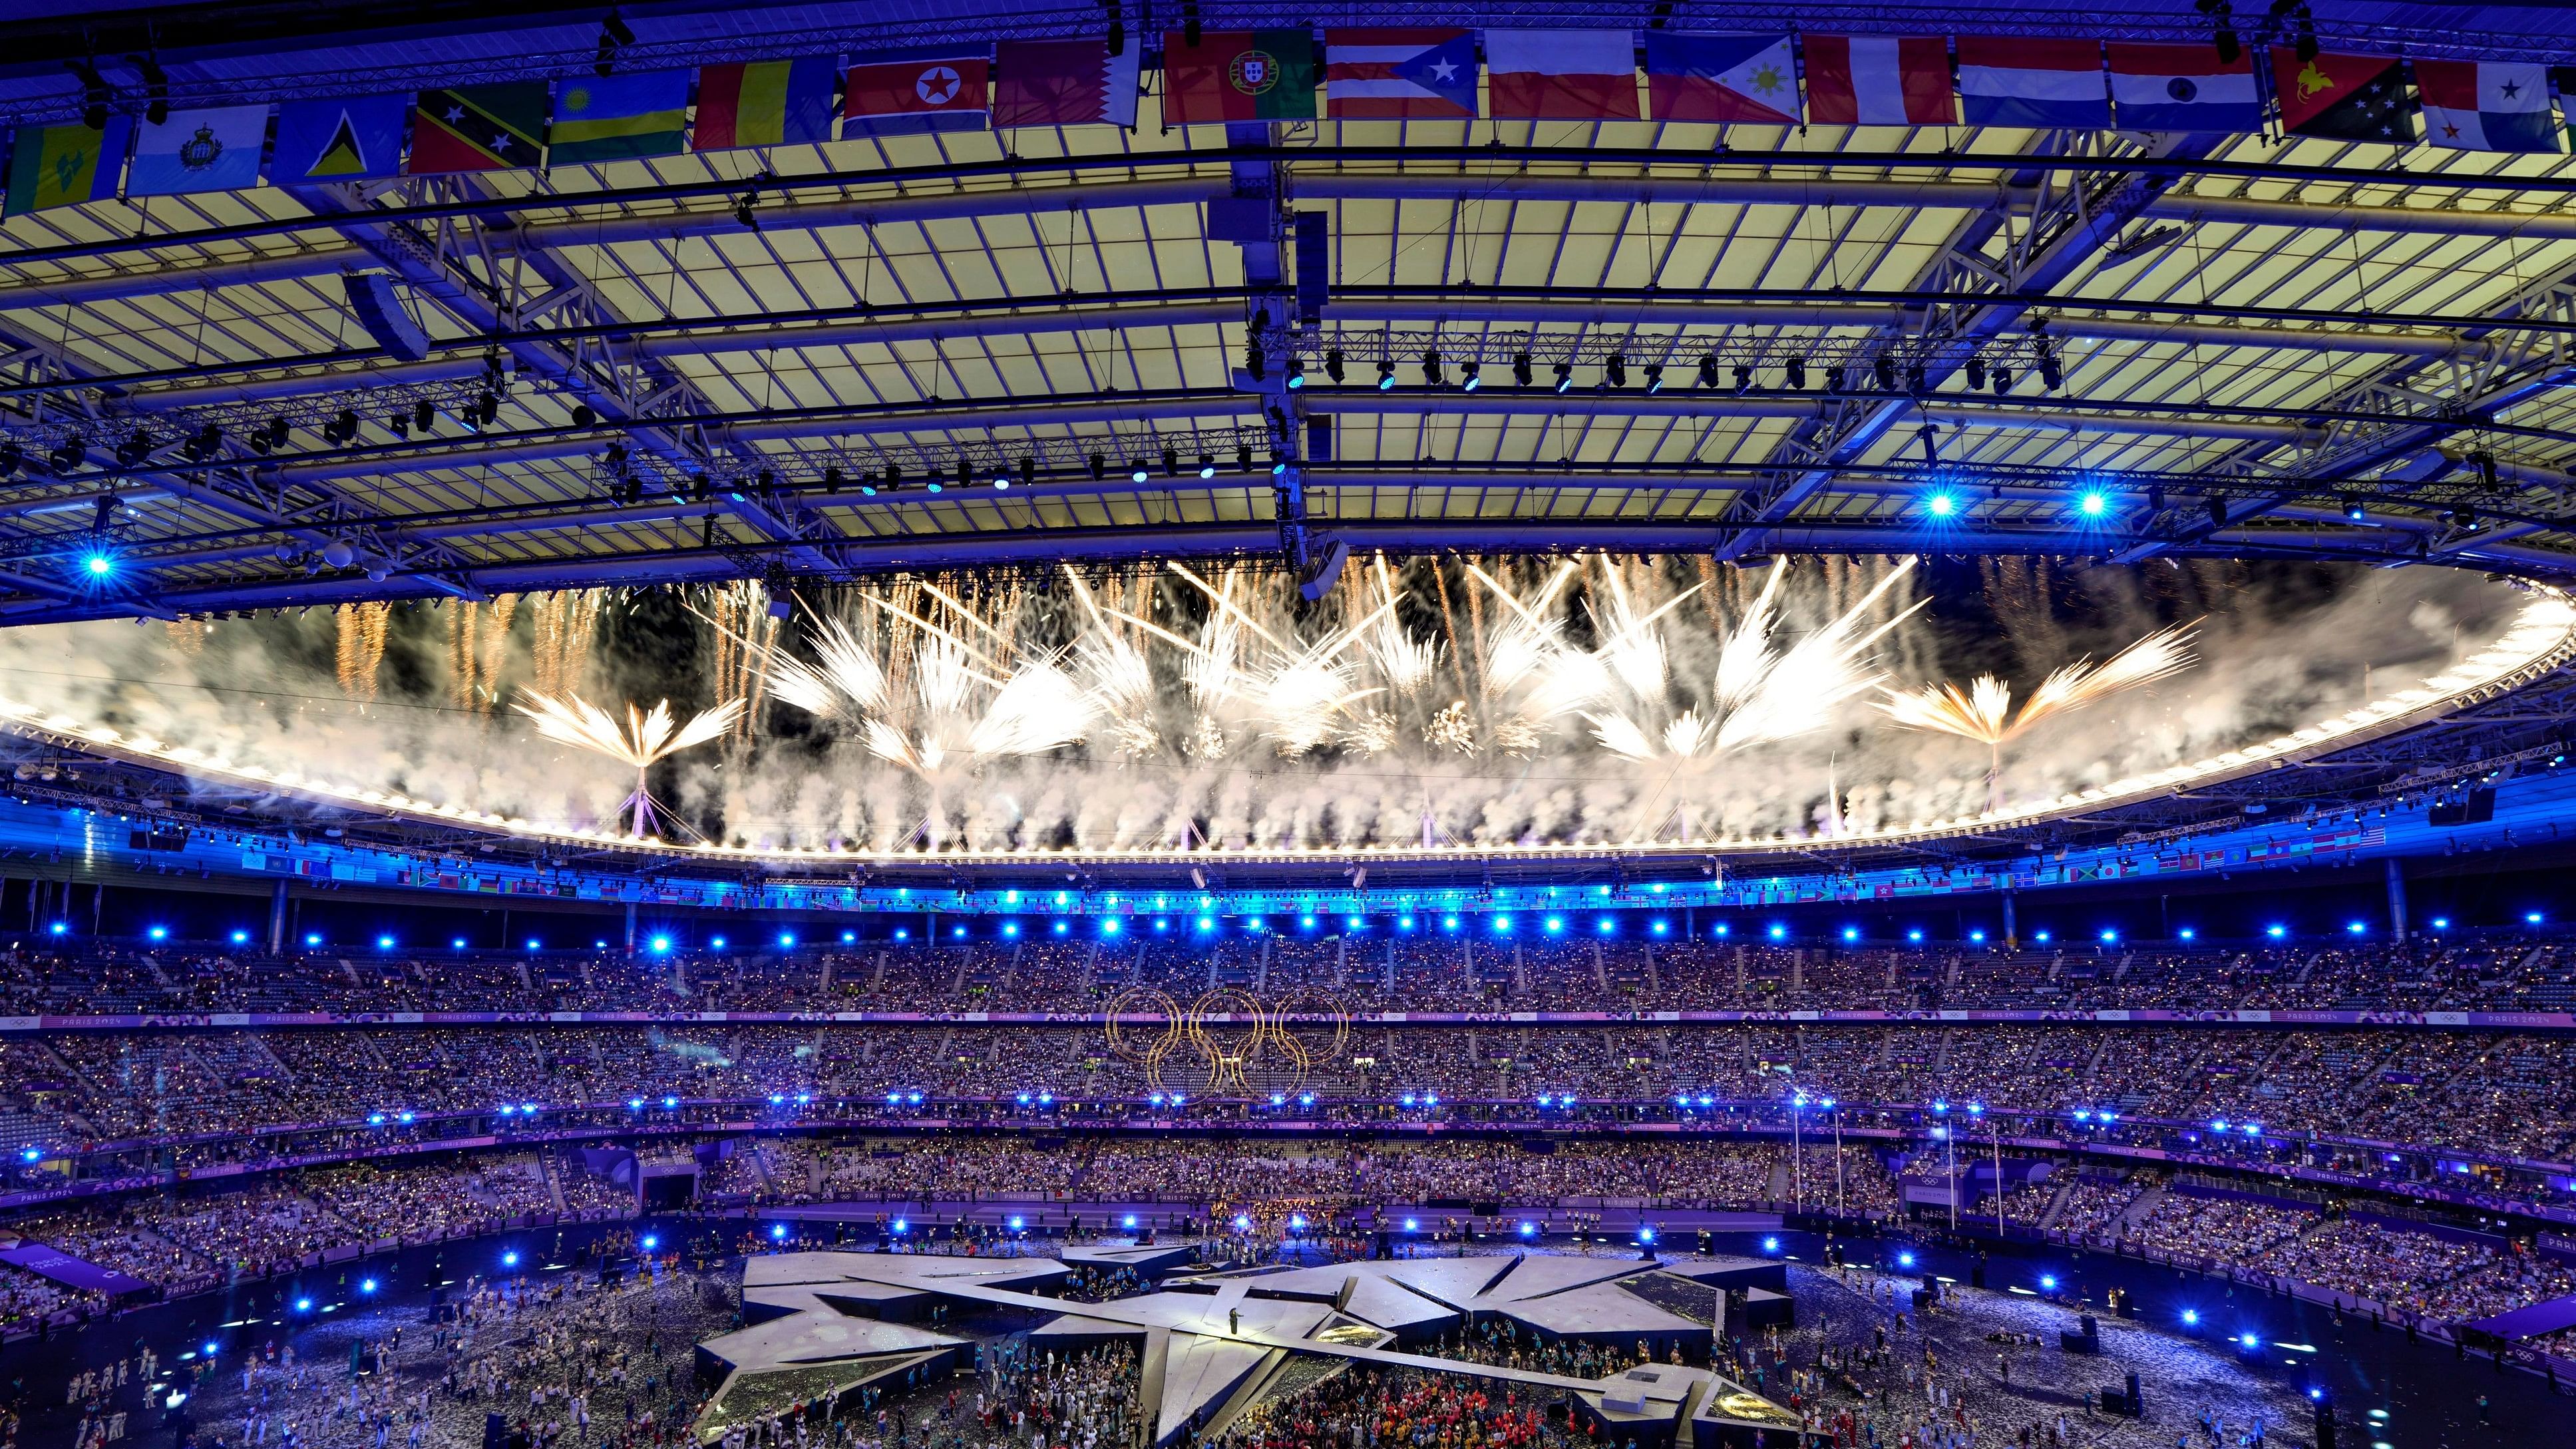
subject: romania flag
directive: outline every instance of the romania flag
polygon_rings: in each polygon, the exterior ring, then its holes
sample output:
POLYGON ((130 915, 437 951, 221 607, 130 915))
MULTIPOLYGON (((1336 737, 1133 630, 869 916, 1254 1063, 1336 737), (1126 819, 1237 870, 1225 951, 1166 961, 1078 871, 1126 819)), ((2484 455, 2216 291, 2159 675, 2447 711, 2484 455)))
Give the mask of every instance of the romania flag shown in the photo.
POLYGON ((420 92, 415 104, 408 174, 422 175, 538 167, 544 162, 544 135, 549 103, 548 84, 542 80, 435 89, 420 92))
POLYGON ((116 197, 132 133, 132 118, 112 113, 103 132, 79 123, 21 127, 14 133, 5 202, 0 214, 12 215, 116 197))
POLYGON ((562 82, 556 101, 549 146, 551 165, 567 165, 676 154, 683 151, 690 73, 684 69, 562 82))
POLYGON ((699 70, 698 103, 691 149, 700 152, 735 148, 818 143, 831 140, 837 56, 825 55, 784 60, 708 65, 699 70))

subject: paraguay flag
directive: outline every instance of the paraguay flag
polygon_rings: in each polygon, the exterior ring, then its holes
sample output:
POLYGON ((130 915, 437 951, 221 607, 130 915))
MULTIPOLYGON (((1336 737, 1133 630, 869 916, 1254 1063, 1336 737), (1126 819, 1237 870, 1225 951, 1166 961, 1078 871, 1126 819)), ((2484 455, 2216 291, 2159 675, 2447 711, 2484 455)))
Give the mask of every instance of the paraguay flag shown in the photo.
POLYGON ((1662 121, 1797 125, 1800 119, 1799 93, 1790 37, 1784 34, 1681 34, 1651 30, 1644 36, 1650 116, 1662 121))
POLYGON ((2048 129, 2108 129, 2113 125, 2098 41, 2045 38, 1964 35, 1957 38, 1960 90, 1967 124, 2048 129))
POLYGON ((2241 52, 2233 63, 2221 60, 2214 45, 2111 42, 2108 46, 2112 92, 2122 130, 2167 133, 2255 133, 2262 129, 2263 109, 2256 88, 2251 53, 2241 52))
POLYGON ((1334 119, 1474 119, 1478 113, 1479 64, 1472 31, 1464 29, 1403 28, 1327 28, 1324 33, 1324 71, 1327 117, 1334 119))
POLYGON ((2546 68, 2537 64, 2418 60, 2413 65, 2423 112, 2426 144, 2442 148, 2480 151, 2557 153, 2561 150, 2549 99, 2546 68))

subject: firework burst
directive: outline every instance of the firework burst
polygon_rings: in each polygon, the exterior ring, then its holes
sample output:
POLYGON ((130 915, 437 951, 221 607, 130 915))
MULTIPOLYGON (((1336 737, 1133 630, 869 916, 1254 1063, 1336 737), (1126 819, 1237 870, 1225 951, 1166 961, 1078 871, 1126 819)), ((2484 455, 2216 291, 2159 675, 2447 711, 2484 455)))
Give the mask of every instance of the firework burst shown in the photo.
POLYGON ((618 807, 621 815, 632 809, 632 833, 638 840, 657 833, 658 812, 645 783, 649 767, 673 754, 722 736, 744 712, 745 700, 735 697, 696 715, 680 725, 665 699, 646 712, 629 703, 624 721, 573 693, 560 698, 523 688, 515 709, 532 720, 542 736, 621 762, 637 771, 635 791, 618 807))
POLYGON ((1980 675, 1965 688, 1947 682, 1928 684, 1910 692, 1887 691, 1876 706, 1901 727, 1946 733, 1989 746, 1989 808, 1993 807, 1998 786, 2002 745, 2045 719, 2085 706, 2109 695, 2174 675, 2197 662, 2190 650, 2193 626, 2169 627, 2143 637, 2103 663, 2081 659, 2050 672, 2015 711, 2010 685, 1993 675, 1980 675))

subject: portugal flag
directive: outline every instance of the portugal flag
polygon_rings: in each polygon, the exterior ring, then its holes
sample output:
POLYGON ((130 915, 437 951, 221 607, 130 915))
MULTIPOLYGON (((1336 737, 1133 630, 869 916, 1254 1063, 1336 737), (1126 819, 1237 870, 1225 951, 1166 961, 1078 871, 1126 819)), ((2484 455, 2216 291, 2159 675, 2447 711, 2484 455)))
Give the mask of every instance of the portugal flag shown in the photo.
POLYGON ((2397 57, 2320 52, 2311 60, 2300 61, 2292 48, 2275 48, 2270 51, 2284 130, 2296 135, 2355 141, 2407 143, 2415 139, 2416 104, 2406 85, 2403 64, 2397 57))
POLYGON ((1242 32, 1205 32, 1193 47, 1182 32, 1166 32, 1164 122, 1179 125, 1316 117, 1319 62, 1311 29, 1279 29, 1242 32))

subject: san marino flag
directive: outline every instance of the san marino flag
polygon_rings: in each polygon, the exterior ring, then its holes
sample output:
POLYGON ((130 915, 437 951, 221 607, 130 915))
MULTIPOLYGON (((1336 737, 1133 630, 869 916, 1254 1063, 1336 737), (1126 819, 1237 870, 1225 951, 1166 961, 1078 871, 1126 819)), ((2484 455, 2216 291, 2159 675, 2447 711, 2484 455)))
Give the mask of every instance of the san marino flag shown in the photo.
POLYGON ((247 189, 258 185, 269 110, 265 104, 169 112, 162 123, 145 122, 139 129, 126 189, 129 196, 168 195, 209 191, 247 189))

